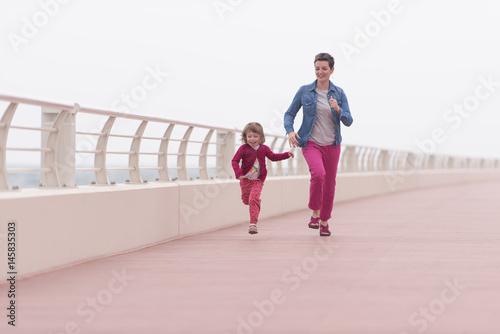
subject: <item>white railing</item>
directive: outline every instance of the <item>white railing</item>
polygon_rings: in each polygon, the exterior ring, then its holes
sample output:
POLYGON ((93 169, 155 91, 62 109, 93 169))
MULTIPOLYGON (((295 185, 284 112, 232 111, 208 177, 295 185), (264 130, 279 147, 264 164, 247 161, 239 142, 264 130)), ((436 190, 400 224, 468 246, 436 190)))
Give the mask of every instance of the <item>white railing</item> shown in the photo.
MULTIPOLYGON (((76 185, 75 178, 76 173, 92 173, 90 184, 111 185, 110 172, 126 172, 128 177, 126 182, 133 184, 144 183, 143 172, 155 171, 157 181, 221 178, 234 178, 230 162, 239 141, 240 130, 209 126, 154 117, 135 115, 65 103, 46 101, 0 94, 0 101, 5 101, 5 110, 0 120, 0 190, 10 190, 9 174, 20 173, 40 173, 40 187, 63 187, 76 185), (23 146, 11 146, 10 130, 24 132, 40 132, 39 145, 23 146), (8 152, 34 152, 40 155, 35 158, 39 166, 14 168, 15 162, 10 161, 8 152), (29 110, 23 119, 32 119, 37 112, 41 126, 28 126, 14 122, 15 115, 22 106, 35 106, 37 110, 29 110), (92 130, 84 129, 90 124, 92 130), (118 161, 124 156, 126 161, 118 161)), ((361 146, 343 145, 339 173, 357 172, 463 168, 500 168, 500 160, 463 158, 438 155, 431 155, 361 146)), ((300 154, 296 154, 297 158, 271 164, 272 175, 308 175, 307 165, 300 154)), ((267 144, 275 153, 289 150, 285 136, 266 134, 267 144)), ((26 145, 26 141, 18 136, 11 140, 26 145)))

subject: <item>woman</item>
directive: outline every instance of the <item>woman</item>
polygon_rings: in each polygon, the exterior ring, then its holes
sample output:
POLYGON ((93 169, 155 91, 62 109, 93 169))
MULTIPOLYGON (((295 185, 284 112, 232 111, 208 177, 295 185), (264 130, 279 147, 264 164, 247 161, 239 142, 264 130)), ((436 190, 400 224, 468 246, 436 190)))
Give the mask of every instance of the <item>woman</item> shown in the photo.
POLYGON ((317 80, 311 84, 302 86, 296 94, 289 108, 284 115, 284 123, 290 146, 295 147, 300 146, 311 173, 310 194, 308 207, 313 211, 308 227, 315 229, 320 229, 320 236, 330 236, 328 221, 331 217, 334 199, 337 168, 340 155, 341 133, 340 122, 349 127, 353 121, 346 96, 343 90, 332 83, 330 77, 334 70, 334 59, 329 53, 319 53, 314 60, 315 72, 317 80), (303 120, 298 132, 294 132, 294 119, 301 106, 303 110, 303 120))

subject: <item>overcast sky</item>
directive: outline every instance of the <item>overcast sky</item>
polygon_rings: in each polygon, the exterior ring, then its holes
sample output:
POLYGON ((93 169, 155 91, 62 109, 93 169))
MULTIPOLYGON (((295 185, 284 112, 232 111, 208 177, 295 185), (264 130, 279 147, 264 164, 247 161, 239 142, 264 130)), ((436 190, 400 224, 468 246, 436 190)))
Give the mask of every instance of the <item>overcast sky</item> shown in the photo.
POLYGON ((344 143, 465 156, 500 157, 500 3, 494 0, 382 0, 340 0, 336 1, 316 0, 192 0, 188 1, 152 0, 72 0, 0 1, 0 92, 114 109, 120 111, 240 129, 249 121, 259 121, 269 133, 284 134, 282 117, 299 87, 314 81, 313 58, 318 52, 329 52, 337 59, 332 81, 346 91, 354 121, 352 127, 343 129, 344 143))

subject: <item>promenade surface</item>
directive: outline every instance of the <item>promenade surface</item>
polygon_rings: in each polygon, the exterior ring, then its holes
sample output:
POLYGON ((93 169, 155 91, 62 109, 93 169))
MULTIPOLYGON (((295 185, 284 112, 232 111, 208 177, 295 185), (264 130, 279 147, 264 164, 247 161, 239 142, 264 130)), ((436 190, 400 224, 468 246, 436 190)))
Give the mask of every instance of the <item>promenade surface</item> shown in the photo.
MULTIPOLYGON (((309 212, 304 210, 260 221, 258 235, 248 235, 246 223, 215 231, 178 239, 130 253, 92 261, 19 281, 17 286, 18 294, 17 327, 6 326, 5 308, 3 304, 0 333, 122 333, 201 333, 268 333, 411 334, 415 333, 500 334, 500 180, 422 189, 335 204, 331 238, 319 237, 318 231, 307 228, 309 212)), ((6 301, 6 284, 0 286, 1 301, 6 301)))

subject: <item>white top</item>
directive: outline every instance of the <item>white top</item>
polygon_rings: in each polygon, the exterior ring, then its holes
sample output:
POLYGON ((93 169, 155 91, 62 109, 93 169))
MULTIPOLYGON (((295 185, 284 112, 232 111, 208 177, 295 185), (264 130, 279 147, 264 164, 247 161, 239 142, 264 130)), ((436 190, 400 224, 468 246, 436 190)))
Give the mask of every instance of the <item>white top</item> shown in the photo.
POLYGON ((316 143, 321 146, 332 145, 335 140, 337 130, 334 121, 332 112, 333 112, 328 100, 327 96, 328 90, 320 90, 316 88, 316 91, 318 94, 316 107, 317 111, 317 116, 308 139, 316 143))

